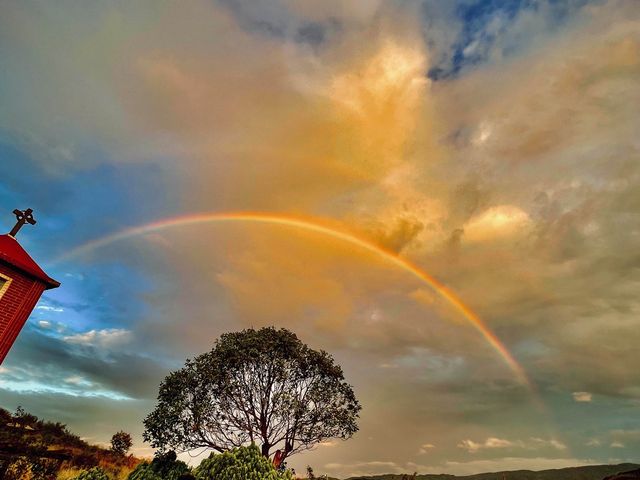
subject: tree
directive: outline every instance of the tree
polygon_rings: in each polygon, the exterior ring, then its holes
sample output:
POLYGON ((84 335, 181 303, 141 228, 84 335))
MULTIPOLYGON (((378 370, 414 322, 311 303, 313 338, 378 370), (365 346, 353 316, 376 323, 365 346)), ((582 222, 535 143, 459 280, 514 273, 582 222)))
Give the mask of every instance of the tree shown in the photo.
POLYGON ((119 431, 113 435, 111 439, 111 450, 117 454, 124 456, 129 450, 133 444, 131 435, 123 431, 119 431))
POLYGON ((343 372, 328 353, 311 349, 288 330, 271 327, 224 334, 218 339, 211 351, 187 360, 183 368, 168 375, 160 385, 157 407, 146 417, 144 439, 162 451, 168 448, 184 451, 205 447, 220 452, 252 443, 260 444, 262 455, 268 457, 274 448, 281 450, 283 458, 311 448, 316 444, 330 438, 350 438, 358 429, 356 421, 361 408, 350 385, 345 382, 343 372))

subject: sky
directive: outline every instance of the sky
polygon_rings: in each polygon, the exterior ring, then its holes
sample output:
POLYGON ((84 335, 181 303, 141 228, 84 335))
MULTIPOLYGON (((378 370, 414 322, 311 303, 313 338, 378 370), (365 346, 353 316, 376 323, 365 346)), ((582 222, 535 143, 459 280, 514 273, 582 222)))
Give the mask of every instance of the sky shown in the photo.
POLYGON ((37 226, 24 226, 17 239, 62 287, 45 293, 0 369, 0 406, 13 411, 19 405, 42 418, 61 422, 90 442, 104 444, 121 428, 134 434, 134 454, 151 455, 153 450, 142 441, 142 419, 153 409, 160 381, 189 358, 209 350, 220 333, 270 325, 292 329, 309 347, 330 351, 362 404, 359 432, 350 441, 328 441, 291 459, 291 466, 336 476, 405 472, 462 474, 511 469, 538 469, 640 460, 640 372, 638 368, 640 261, 640 110, 640 9, 636 0, 363 0, 343 1, 247 0, 95 2, 1 1, 0 6, 0 206, 0 230, 13 227, 13 208, 34 208, 37 226), (171 218, 249 212, 324 226, 342 236, 280 222, 239 221, 166 222, 171 218), (418 268, 452 292, 486 327, 484 334, 448 297, 411 272, 418 268), (145 224, 158 224, 102 243, 88 243, 145 224), (487 340, 494 334, 504 351, 487 340))

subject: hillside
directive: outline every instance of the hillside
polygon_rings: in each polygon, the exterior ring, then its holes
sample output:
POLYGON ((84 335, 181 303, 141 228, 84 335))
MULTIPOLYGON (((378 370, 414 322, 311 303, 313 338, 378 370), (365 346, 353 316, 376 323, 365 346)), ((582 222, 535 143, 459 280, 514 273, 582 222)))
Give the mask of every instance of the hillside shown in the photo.
POLYGON ((100 465, 113 478, 124 478, 141 460, 131 456, 123 456, 101 447, 89 444, 68 430, 64 424, 41 420, 19 408, 14 415, 0 407, 0 479, 20 478, 34 476, 41 478, 50 478, 66 470, 70 473, 100 465))
MULTIPOLYGON (((636 464, 626 463, 615 465, 601 465, 574 467, 536 471, 526 470, 491 472, 465 476, 459 476, 443 474, 424 474, 415 476, 415 480, 602 480, 609 476, 608 480, 630 480, 635 478, 632 471, 640 469, 640 465, 636 464), (617 475, 625 472, 631 472, 625 475, 617 475)), ((346 480, 402 480, 407 478, 412 479, 410 475, 385 474, 385 475, 351 477, 346 480)))
POLYGON ((605 478, 604 480, 640 480, 640 469, 637 469, 629 471, 625 471, 621 473, 615 474, 605 478))

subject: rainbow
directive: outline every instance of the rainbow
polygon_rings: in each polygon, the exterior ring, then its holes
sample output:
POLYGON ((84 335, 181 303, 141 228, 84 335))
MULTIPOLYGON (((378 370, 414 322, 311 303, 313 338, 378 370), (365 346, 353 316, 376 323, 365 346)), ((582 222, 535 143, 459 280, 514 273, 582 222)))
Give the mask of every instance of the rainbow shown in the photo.
POLYGON ((79 246, 54 260, 54 264, 76 257, 115 242, 173 227, 207 223, 230 222, 248 222, 289 227, 313 232, 355 245, 376 255, 411 274, 434 290, 462 315, 485 339, 500 356, 516 376, 519 382, 533 391, 533 388, 524 370, 494 333, 490 329, 453 291, 417 266, 395 253, 359 236, 335 228, 317 219, 311 220, 288 216, 257 212, 229 212, 225 213, 204 213, 170 218, 123 230, 119 232, 96 239, 79 246))

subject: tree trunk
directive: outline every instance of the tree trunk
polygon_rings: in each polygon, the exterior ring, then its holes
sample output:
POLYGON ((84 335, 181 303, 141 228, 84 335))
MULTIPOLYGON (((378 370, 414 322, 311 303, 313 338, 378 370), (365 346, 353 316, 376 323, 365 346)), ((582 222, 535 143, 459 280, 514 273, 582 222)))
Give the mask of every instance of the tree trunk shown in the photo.
POLYGON ((270 444, 265 442, 265 443, 262 444, 262 449, 261 447, 262 453, 262 455, 268 458, 269 456, 269 451, 271 446, 270 444))
POLYGON ((293 443, 288 440, 285 440, 285 446, 283 454, 283 460, 288 457, 289 453, 293 450, 293 443))

